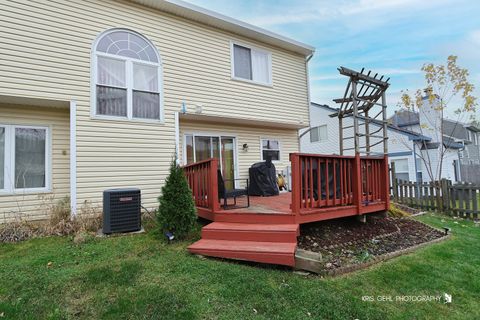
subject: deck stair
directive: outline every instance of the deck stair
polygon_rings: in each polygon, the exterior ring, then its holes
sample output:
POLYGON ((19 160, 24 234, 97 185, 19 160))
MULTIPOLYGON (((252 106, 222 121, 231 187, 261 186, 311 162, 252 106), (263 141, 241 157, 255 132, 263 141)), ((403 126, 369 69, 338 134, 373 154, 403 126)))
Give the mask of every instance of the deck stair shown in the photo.
POLYGON ((202 230, 202 239, 189 246, 188 250, 192 253, 209 256, 249 261, 290 266, 295 266, 295 252, 297 244, 297 237, 299 234, 299 224, 261 224, 218 222, 213 222, 206 226, 202 230))

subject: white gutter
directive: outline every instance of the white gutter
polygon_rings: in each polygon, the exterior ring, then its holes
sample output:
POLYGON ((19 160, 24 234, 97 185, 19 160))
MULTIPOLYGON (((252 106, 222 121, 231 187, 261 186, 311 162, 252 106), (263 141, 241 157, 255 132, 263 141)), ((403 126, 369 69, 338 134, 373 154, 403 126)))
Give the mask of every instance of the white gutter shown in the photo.
POLYGON ((72 217, 76 216, 77 212, 77 176, 76 137, 76 108, 77 104, 75 100, 71 100, 70 103, 70 199, 71 215, 72 217))
POLYGON ((131 0, 129 1, 156 9, 185 18, 190 20, 195 21, 221 29, 283 48, 303 55, 308 56, 314 52, 315 48, 311 46, 267 30, 236 19, 192 4, 181 0, 131 0))

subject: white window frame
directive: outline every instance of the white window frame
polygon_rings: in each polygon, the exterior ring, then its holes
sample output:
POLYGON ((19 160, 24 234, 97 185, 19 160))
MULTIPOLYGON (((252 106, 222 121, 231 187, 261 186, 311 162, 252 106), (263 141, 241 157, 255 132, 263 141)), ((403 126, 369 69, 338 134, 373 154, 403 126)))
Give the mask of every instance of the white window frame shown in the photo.
POLYGON ((94 119, 108 120, 131 121, 158 123, 164 123, 164 105, 163 82, 163 66, 160 54, 154 44, 141 34, 129 29, 119 28, 115 28, 102 32, 96 39, 92 46, 91 59, 91 90, 90 94, 91 118, 94 119), (98 57, 102 57, 124 61, 126 66, 125 82, 127 93, 127 117, 120 116, 106 115, 97 114, 97 102, 96 91, 98 75, 98 57), (155 119, 137 118, 133 117, 133 64, 140 64, 158 67, 157 68, 159 102, 160 114, 159 112, 160 119, 155 119), (96 48, 100 40, 105 36, 113 32, 117 32, 119 31, 128 32, 136 35, 140 37, 153 47, 156 53, 159 62, 157 63, 101 52, 97 52, 96 48))
POLYGON ((323 143, 328 142, 328 128, 327 124, 322 124, 324 125, 319 125, 311 128, 310 133, 310 142, 313 143, 323 143), (318 140, 316 141, 312 141, 311 137, 311 133, 313 129, 317 129, 318 135, 318 140), (327 134, 326 139, 321 139, 320 134, 320 127, 325 127, 327 131, 326 130, 327 134))
POLYGON ((3 170, 4 184, 3 186, 0 186, 0 195, 7 193, 7 191, 9 183, 7 180, 7 174, 9 174, 10 166, 10 161, 8 157, 7 156, 8 150, 10 150, 9 127, 9 126, 2 124, 0 124, 0 128, 4 128, 4 157, 3 161, 4 165, 0 170, 3 170))
POLYGON ((272 55, 269 51, 240 42, 234 41, 230 41, 231 66, 231 79, 236 81, 240 81, 259 85, 271 87, 273 86, 272 73, 272 55), (252 51, 256 51, 267 55, 268 65, 268 82, 264 82, 258 81, 253 80, 253 69, 252 72, 252 80, 239 77, 235 77, 235 72, 234 49, 234 45, 242 46, 251 50, 252 51))
MULTIPOLYGON (((263 141, 267 140, 271 140, 279 142, 278 143, 279 159, 277 160, 272 160, 272 162, 277 163, 282 161, 282 145, 280 139, 276 138, 270 138, 264 137, 260 139, 260 157, 261 161, 265 161, 267 160, 263 158, 263 150, 264 152, 263 145, 263 141)), ((277 149, 266 149, 269 150, 277 151, 277 149)))
MULTIPOLYGON (((234 155, 234 178, 237 179, 239 178, 239 167, 238 148, 237 143, 238 145, 238 136, 227 133, 209 132, 186 132, 183 136, 183 144, 182 153, 183 164, 186 165, 187 163, 187 136, 191 136, 192 138, 194 162, 196 162, 195 143, 195 137, 208 137, 212 138, 215 137, 219 138, 220 148, 221 146, 221 137, 228 138, 234 138, 234 149, 233 147, 234 155)), ((220 169, 223 169, 222 153, 220 149, 220 169)), ((235 186, 238 187, 238 180, 235 180, 235 186)))
POLYGON ((51 130, 50 126, 23 125, 11 124, 0 124, 0 127, 5 127, 5 146, 4 189, 0 189, 0 195, 32 194, 41 193, 46 193, 51 192, 52 159, 52 153, 51 130), (46 135, 45 138, 45 187, 39 188, 15 188, 15 132, 17 128, 34 129, 45 130, 46 135))

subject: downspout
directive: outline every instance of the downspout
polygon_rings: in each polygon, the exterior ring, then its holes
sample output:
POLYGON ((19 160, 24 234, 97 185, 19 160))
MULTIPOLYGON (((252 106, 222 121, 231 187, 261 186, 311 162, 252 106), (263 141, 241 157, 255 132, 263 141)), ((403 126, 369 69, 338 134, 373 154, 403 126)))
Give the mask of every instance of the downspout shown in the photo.
POLYGON ((181 164, 180 155, 180 139, 179 120, 179 112, 175 112, 174 114, 175 128, 175 153, 177 165, 179 165, 181 164))
POLYGON ((307 96, 308 110, 308 123, 309 129, 301 134, 298 135, 298 149, 300 152, 301 142, 301 138, 307 133, 311 130, 310 123, 310 116, 311 100, 310 87, 309 72, 309 68, 308 64, 312 57, 313 57, 314 53, 311 53, 310 55, 306 57, 305 61, 306 73, 307 96))
POLYGON ((412 141, 413 147, 414 164, 415 172, 415 181, 418 185, 418 170, 417 163, 416 146, 415 141, 412 141))
POLYGON ((460 169, 461 164, 461 161, 460 152, 465 150, 465 141, 462 141, 463 148, 458 150, 457 152, 458 160, 458 164, 455 169, 457 172, 458 181, 462 181, 461 172, 461 167, 460 169))
POLYGON ((414 163, 415 173, 416 191, 417 195, 421 194, 420 193, 420 185, 418 179, 418 170, 417 161, 416 148, 416 144, 414 140, 412 141, 413 147, 413 153, 414 163))

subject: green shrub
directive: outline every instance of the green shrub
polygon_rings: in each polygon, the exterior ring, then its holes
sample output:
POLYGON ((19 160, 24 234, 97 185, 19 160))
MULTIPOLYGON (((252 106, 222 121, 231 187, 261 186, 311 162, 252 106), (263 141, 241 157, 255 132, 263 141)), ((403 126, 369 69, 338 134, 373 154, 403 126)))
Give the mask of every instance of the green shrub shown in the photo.
POLYGON ((162 193, 159 199, 160 203, 157 218, 161 233, 172 232, 176 239, 184 239, 194 228, 196 220, 196 210, 192 194, 182 168, 178 167, 175 158, 171 163, 169 176, 167 178, 165 184, 162 188, 162 193))
POLYGON ((403 210, 403 209, 396 205, 392 203, 390 205, 390 210, 389 208, 388 212, 390 216, 398 218, 407 217, 411 216, 411 214, 403 210))

